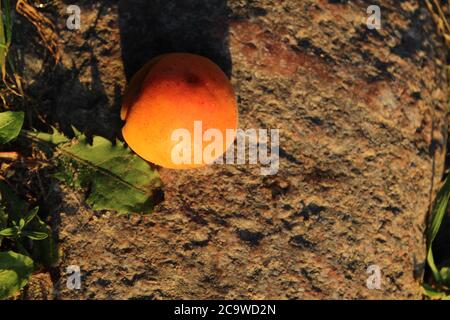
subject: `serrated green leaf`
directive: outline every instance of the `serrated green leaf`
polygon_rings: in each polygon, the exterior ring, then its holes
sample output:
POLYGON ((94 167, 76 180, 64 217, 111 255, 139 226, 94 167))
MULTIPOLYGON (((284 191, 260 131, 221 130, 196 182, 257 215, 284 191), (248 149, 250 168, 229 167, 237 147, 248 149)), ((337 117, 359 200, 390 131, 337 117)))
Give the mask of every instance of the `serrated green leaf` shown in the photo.
POLYGON ((89 144, 84 136, 79 136, 77 143, 70 145, 64 146, 60 149, 87 168, 78 177, 82 186, 90 186, 90 192, 87 198, 87 203, 97 210, 108 209, 118 211, 119 213, 142 212, 147 212, 152 209, 152 205, 149 200, 151 197, 155 188, 159 186, 159 176, 150 166, 147 162, 137 156, 121 142, 117 141, 114 145, 108 140, 98 136, 94 137, 92 145, 89 144))
POLYGON ((153 208, 152 197, 154 189, 158 187, 160 183, 158 173, 152 169, 148 163, 136 155, 119 140, 114 144, 103 137, 95 136, 93 142, 89 144, 85 135, 73 128, 76 138, 71 141, 65 136, 54 129, 52 134, 36 132, 27 132, 27 135, 39 141, 55 146, 63 157, 58 157, 60 162, 59 171, 54 174, 55 178, 66 183, 71 186, 88 188, 89 192, 86 201, 94 210, 114 210, 120 213, 148 212, 153 208))
POLYGON ((24 112, 5 111, 0 113, 0 144, 4 144, 16 138, 19 134, 23 124, 24 120, 24 112))
POLYGON ((100 136, 94 136, 91 145, 85 136, 74 129, 77 138, 69 142, 63 135, 56 133, 50 134, 32 133, 34 137, 42 141, 55 145, 62 157, 59 157, 63 164, 59 166, 60 171, 56 176, 70 185, 83 187, 89 190, 86 201, 94 210, 114 210, 120 213, 148 213, 153 207, 152 199, 153 191, 160 185, 159 176, 156 171, 152 169, 148 163, 136 155, 120 141, 112 142, 100 136))
POLYGON ((6 252, 0 252, 0 300, 8 298, 24 287, 27 283, 30 276, 33 271, 33 260, 26 256, 10 251, 6 252))
POLYGON ((65 143, 70 141, 70 139, 64 135, 65 134, 59 132, 56 128, 52 127, 52 133, 47 133, 35 131, 25 131, 25 132, 27 136, 37 140, 43 142, 56 146, 60 144, 65 143))

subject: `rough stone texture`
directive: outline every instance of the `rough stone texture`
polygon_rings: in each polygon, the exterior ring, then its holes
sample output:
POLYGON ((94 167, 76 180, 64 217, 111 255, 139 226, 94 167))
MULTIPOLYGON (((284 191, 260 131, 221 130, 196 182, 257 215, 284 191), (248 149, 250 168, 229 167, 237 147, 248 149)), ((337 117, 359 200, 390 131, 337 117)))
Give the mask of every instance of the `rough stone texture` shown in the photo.
MULTIPOLYGON (((165 199, 151 216, 118 216, 107 212, 93 212, 83 204, 82 197, 64 189, 56 189, 60 203, 49 204, 58 220, 62 258, 60 268, 62 280, 67 265, 78 264, 83 271, 82 290, 73 291, 58 287, 59 299, 137 299, 210 298, 291 299, 420 298, 420 283, 425 256, 424 227, 434 190, 443 170, 443 147, 446 141, 445 104, 446 95, 443 68, 443 54, 427 11, 415 1, 385 1, 381 3, 383 30, 368 30, 364 23, 367 6, 378 1, 272 0, 218 0, 162 1, 129 0, 125 1, 78 1, 82 11, 82 30, 73 32, 64 28, 66 2, 56 1, 57 12, 52 12, 60 30, 63 53, 62 63, 54 68, 49 61, 44 74, 27 74, 35 82, 26 89, 39 102, 38 113, 47 121, 66 129, 72 124, 84 131, 112 137, 121 132, 118 111, 126 79, 146 61, 158 53, 172 51, 192 51, 211 57, 230 75, 238 96, 241 128, 281 128, 280 170, 276 176, 261 176, 259 167, 254 165, 218 166, 186 171, 161 170, 165 199), (381 290, 370 290, 366 287, 367 267, 376 264, 382 269, 381 290)), ((24 53, 33 57, 40 49, 24 53)))

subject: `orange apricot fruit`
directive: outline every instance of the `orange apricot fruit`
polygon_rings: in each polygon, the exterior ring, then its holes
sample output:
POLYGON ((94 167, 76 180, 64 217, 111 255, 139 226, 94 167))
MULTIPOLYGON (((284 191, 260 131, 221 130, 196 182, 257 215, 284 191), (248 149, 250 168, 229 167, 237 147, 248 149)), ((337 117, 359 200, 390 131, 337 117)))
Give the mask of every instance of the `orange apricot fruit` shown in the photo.
POLYGON ((210 163, 212 158, 216 159, 222 156, 234 141, 235 135, 230 138, 229 130, 236 132, 238 117, 236 98, 230 81, 220 68, 212 61, 202 56, 186 53, 169 53, 154 58, 140 69, 132 78, 123 100, 121 112, 121 117, 125 122, 122 132, 124 138, 131 149, 144 159, 162 167, 177 169, 186 169, 200 167, 210 163), (214 149, 209 160, 202 156, 208 145, 204 140, 209 140, 213 143, 214 137, 221 148, 214 149), (181 128, 181 133, 190 133, 189 141, 185 141, 176 134, 181 128), (184 153, 180 162, 176 157, 178 152, 184 153), (214 134, 206 134, 208 130, 214 134))

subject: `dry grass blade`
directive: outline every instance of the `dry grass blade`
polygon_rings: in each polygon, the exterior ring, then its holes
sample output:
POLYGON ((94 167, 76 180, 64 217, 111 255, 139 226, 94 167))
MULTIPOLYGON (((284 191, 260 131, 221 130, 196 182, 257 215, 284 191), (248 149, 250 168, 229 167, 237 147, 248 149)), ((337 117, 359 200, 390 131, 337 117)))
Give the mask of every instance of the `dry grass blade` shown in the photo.
POLYGON ((446 16, 446 12, 448 13, 450 10, 450 4, 448 8, 444 8, 442 4, 437 0, 433 0, 431 3, 430 0, 425 0, 425 3, 436 25, 437 29, 439 35, 443 36, 446 45, 449 50, 450 48, 450 25, 446 16))
POLYGON ((39 12, 34 6, 29 3, 29 0, 18 0, 16 6, 16 10, 22 15, 28 19, 36 28, 39 34, 43 40, 46 47, 54 57, 57 62, 60 58, 60 53, 58 44, 59 40, 56 30, 55 26, 52 21, 39 12))
POLYGON ((450 27, 444 13, 444 10, 442 8, 440 3, 436 0, 434 0, 434 4, 436 8, 440 18, 441 18, 443 23, 445 27, 445 31, 448 32, 450 31, 450 27))

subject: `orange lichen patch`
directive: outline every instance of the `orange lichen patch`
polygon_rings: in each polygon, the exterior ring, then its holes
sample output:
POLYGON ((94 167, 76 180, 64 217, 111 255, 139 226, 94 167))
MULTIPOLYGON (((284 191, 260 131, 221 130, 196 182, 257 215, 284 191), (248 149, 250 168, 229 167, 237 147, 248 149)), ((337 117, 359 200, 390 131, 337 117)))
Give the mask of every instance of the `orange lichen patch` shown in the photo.
POLYGON ((234 92, 229 80, 219 67, 207 58, 187 53, 172 53, 157 57, 142 67, 133 78, 125 95, 121 112, 121 118, 126 121, 122 131, 125 140, 136 153, 148 161, 167 168, 184 169, 204 166, 207 162, 202 157, 204 149, 208 144, 214 142, 212 137, 210 142, 203 142, 205 132, 211 129, 223 137, 220 150, 214 154, 215 158, 221 156, 234 140, 234 136, 230 139, 225 139, 227 129, 237 130, 237 105, 234 92), (174 138, 173 133, 180 129, 184 129, 190 134, 189 150, 190 160, 180 163, 173 160, 173 151, 181 141, 174 138), (194 132, 194 123, 201 123, 201 128, 194 132))

